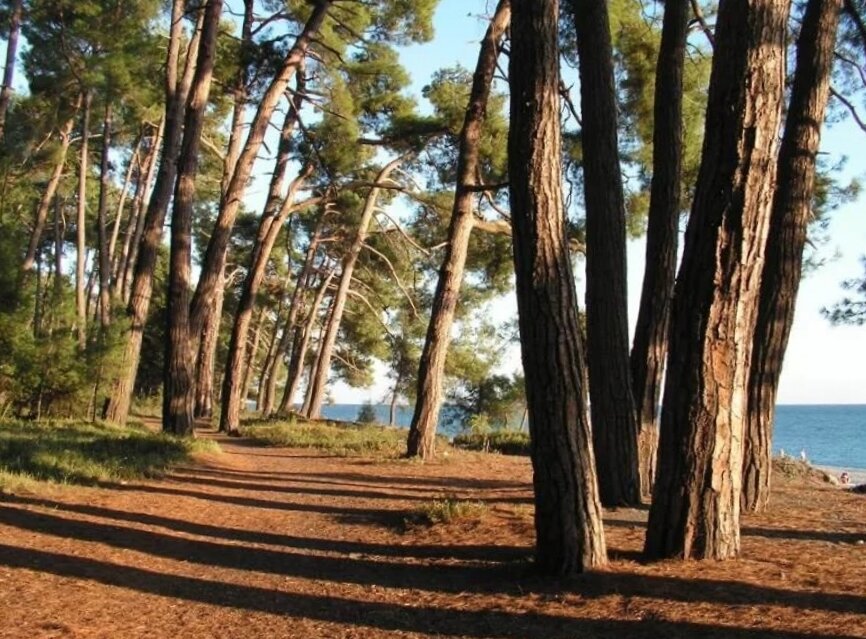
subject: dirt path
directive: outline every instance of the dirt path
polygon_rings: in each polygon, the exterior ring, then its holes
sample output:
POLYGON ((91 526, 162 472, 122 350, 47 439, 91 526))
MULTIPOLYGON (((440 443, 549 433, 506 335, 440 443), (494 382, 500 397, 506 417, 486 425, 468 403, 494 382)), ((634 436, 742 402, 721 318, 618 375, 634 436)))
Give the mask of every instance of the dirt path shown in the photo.
POLYGON ((606 530, 613 561, 609 570, 565 583, 546 584, 531 576, 532 518, 529 463, 523 458, 459 453, 432 464, 331 457, 303 451, 255 447, 242 440, 220 440, 224 453, 175 470, 166 479, 101 488, 58 488, 41 495, 0 496, 0 637, 422 637, 445 636, 526 638, 607 637, 866 637, 866 544, 866 497, 814 485, 780 485, 773 515, 745 521, 743 561, 721 563, 638 563, 646 512, 626 509, 608 513, 606 530), (420 508, 445 495, 485 503, 478 519, 431 526, 405 525, 420 508))

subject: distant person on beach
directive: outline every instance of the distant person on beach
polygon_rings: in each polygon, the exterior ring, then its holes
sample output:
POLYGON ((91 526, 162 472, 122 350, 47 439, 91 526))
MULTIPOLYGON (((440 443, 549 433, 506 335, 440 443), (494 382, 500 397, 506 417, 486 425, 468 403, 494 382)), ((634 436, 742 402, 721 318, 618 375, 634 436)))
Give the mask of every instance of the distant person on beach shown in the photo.
POLYGON ((846 472, 842 472, 840 476, 840 481, 842 485, 848 485, 850 482, 850 478, 848 473, 846 472))

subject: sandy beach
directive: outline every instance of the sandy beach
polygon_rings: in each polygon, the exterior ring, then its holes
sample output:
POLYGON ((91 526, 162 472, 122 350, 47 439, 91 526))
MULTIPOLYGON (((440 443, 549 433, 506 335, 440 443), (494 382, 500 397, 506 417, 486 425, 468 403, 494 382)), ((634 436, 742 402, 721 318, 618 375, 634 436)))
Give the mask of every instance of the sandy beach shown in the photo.
POLYGON ((815 467, 826 472, 838 480, 843 472, 848 472, 850 485, 866 484, 866 469, 855 469, 827 466, 820 466, 816 465, 815 467))

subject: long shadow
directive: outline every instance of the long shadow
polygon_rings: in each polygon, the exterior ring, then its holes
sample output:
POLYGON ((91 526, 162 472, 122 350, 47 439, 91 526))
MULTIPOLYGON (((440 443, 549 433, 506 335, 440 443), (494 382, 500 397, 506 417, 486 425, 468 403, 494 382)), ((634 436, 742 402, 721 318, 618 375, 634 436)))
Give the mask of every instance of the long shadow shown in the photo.
POLYGON ((284 477, 313 478, 321 478, 331 480, 345 480, 391 484, 396 483, 419 486, 441 486, 453 488, 480 489, 531 489, 531 484, 519 482, 498 480, 482 480, 452 477, 402 477, 396 478, 385 475, 381 476, 375 476, 358 473, 306 473, 302 474, 286 473, 284 477))
POLYGON ((299 549, 346 554, 362 554, 387 557, 400 557, 422 559, 456 559, 466 561, 498 562, 526 560, 532 553, 532 547, 481 545, 404 545, 384 544, 303 537, 269 532, 217 526, 145 513, 123 511, 82 504, 72 504, 44 499, 10 496, 7 501, 107 519, 160 527, 173 531, 237 542, 283 546, 299 549))
MULTIPOLYGON (((180 561, 312 579, 455 594, 465 592, 516 594, 534 590, 549 591, 548 584, 529 577, 527 563, 505 563, 482 566, 404 564, 346 557, 315 556, 296 553, 189 539, 113 525, 84 522, 14 507, 0 509, 0 523, 35 532, 101 543, 180 561)), ((614 573, 599 573, 589 575, 566 587, 586 597, 603 597, 611 594, 655 599, 740 605, 770 604, 799 608, 863 614, 866 609, 866 597, 848 594, 792 591, 737 582, 614 573)))
POLYGON ((856 532, 824 531, 785 529, 762 528, 754 527, 745 527, 740 530, 743 535, 764 537, 768 538, 785 539, 804 541, 824 541, 834 543, 845 543, 854 544, 861 540, 866 539, 866 531, 856 532))
POLYGON ((426 606, 406 606, 390 603, 318 596, 167 574, 96 560, 0 544, 0 564, 13 568, 33 570, 65 577, 89 580, 106 585, 212 605, 382 630, 501 639, 523 639, 527 637, 543 637, 551 639, 596 638, 606 639, 664 637, 697 637, 717 639, 736 637, 744 639, 856 639, 852 636, 782 631, 669 621, 655 618, 640 620, 597 620, 536 613, 520 614, 499 610, 478 611, 426 606))

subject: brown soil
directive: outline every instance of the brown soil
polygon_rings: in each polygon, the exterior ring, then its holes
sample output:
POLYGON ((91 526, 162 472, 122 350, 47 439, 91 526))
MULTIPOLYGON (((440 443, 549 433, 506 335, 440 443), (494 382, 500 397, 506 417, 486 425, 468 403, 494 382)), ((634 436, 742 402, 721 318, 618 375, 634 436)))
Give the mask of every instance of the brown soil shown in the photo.
POLYGON ((530 559, 532 548, 531 470, 525 458, 455 452, 432 464, 334 457, 302 451, 256 447, 243 440, 220 440, 224 453, 175 470, 165 479, 99 488, 54 488, 39 495, 3 495, 0 504, 0 637, 460 637, 532 638, 625 637, 866 637, 866 497, 801 478, 777 480, 772 513, 743 522, 743 558, 737 561, 640 563, 646 511, 623 509, 606 513, 606 531, 612 560, 609 569, 568 581, 547 582, 532 575, 530 559), (486 503, 478 518, 427 526, 412 522, 420 507, 446 495, 486 503))

